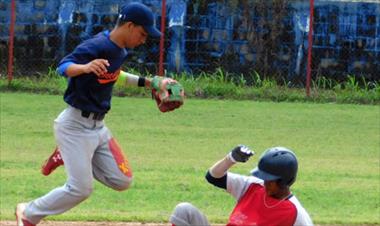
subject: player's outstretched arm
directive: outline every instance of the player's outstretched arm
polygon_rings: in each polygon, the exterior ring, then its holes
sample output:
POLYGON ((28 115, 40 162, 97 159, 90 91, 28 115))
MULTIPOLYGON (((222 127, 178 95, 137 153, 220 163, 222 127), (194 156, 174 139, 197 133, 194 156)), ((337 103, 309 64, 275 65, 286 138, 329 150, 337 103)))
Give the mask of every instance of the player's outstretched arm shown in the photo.
POLYGON ((254 153, 254 152, 244 145, 238 145, 229 152, 225 157, 214 164, 209 170, 209 171, 212 176, 216 178, 220 178, 224 176, 228 170, 230 168, 237 162, 246 162, 254 153))
POLYGON ((143 77, 129 73, 121 70, 115 85, 118 87, 124 88, 130 86, 134 86, 151 88, 152 92, 152 96, 156 101, 158 107, 161 112, 167 112, 172 111, 182 106, 184 102, 185 95, 183 86, 177 81, 171 78, 159 76, 154 76, 153 78, 149 78, 143 77))
POLYGON ((130 86, 141 87, 150 87, 151 81, 150 79, 140 76, 129 73, 121 70, 117 81, 115 85, 122 88, 130 86))
POLYGON ((223 189, 227 189, 227 171, 237 162, 245 162, 255 153, 246 146, 242 145, 238 145, 233 149, 222 159, 216 162, 207 172, 205 177, 207 181, 215 186, 223 189))

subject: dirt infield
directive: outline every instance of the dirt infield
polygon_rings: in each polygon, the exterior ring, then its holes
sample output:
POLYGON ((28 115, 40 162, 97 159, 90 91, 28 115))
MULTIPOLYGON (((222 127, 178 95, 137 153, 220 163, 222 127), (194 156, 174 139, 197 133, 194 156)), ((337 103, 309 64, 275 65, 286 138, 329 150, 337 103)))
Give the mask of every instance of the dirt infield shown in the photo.
MULTIPOLYGON (((54 221, 43 221, 37 225, 42 226, 171 226, 171 224, 167 223, 148 223, 128 222, 79 222, 81 221, 75 222, 54 221)), ((13 221, 1 221, 0 224, 2 226, 15 226, 17 222, 13 221)), ((221 226, 224 224, 213 224, 213 226, 221 226)))
MULTIPOLYGON (((42 226, 171 226, 171 224, 167 223, 149 223, 129 222, 84 222, 76 221, 78 222, 60 221, 43 221, 37 225, 42 226)), ((0 221, 0 225, 3 226, 15 226, 17 222, 13 221, 0 221)), ((356 224, 354 225, 343 225, 346 226, 379 226, 379 224, 356 224)), ((323 225, 317 224, 314 226, 344 226, 342 225, 333 224, 329 225, 323 225)), ((212 226, 225 226, 225 224, 212 224, 212 226)))
MULTIPOLYGON (((37 225, 46 226, 171 226, 170 224, 158 223, 145 223, 117 222, 73 222, 53 221, 43 221, 37 225)), ((13 221, 1 221, 1 226, 15 226, 17 222, 13 221)))

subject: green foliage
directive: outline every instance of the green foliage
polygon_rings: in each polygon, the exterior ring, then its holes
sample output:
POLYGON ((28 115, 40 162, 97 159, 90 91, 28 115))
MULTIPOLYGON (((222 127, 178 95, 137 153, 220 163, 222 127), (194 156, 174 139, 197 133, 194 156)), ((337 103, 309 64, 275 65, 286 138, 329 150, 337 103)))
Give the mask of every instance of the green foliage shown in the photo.
POLYGON ((67 82, 65 77, 59 76, 57 72, 53 69, 49 67, 49 71, 46 75, 35 76, 15 77, 10 84, 5 77, 0 79, 0 91, 16 91, 27 92, 38 93, 57 94, 61 94, 64 92, 67 82))
MULTIPOLYGON (((324 77, 318 77, 316 80, 312 81, 310 98, 306 96, 305 88, 290 88, 285 82, 279 82, 268 77, 262 76, 256 71, 252 71, 246 78, 244 75, 234 75, 219 68, 212 73, 202 72, 196 75, 183 73, 179 74, 168 75, 179 81, 184 86, 187 98, 203 98, 253 100, 284 102, 312 102, 325 103, 329 102, 342 103, 371 104, 380 104, 380 84, 377 82, 366 82, 364 78, 358 79, 354 76, 349 76, 347 80, 341 83, 324 77)), ((63 94, 67 82, 65 78, 58 75, 53 69, 48 74, 37 77, 26 77, 16 78, 9 84, 5 78, 0 79, 0 91, 24 91, 38 93, 59 94, 63 94)), ((114 96, 150 96, 150 93, 138 87, 114 87, 114 96)), ((136 70, 132 70, 131 73, 137 74, 136 70)), ((154 76, 147 74, 148 78, 154 76)))
MULTIPOLYGON (((106 119, 108 126, 128 157, 134 173, 134 183, 128 191, 120 192, 114 191, 97 182, 94 186, 94 191, 90 198, 64 214, 48 217, 47 220, 68 220, 166 222, 176 204, 183 201, 191 202, 200 208, 213 223, 225 223, 235 203, 231 196, 207 183, 204 178, 205 172, 213 163, 222 158, 237 144, 243 143, 253 148, 257 154, 246 164, 236 164, 230 171, 247 175, 256 164, 261 153, 268 147, 280 145, 288 147, 295 151, 299 160, 299 174, 292 190, 310 214, 315 224, 374 225, 378 223, 380 178, 379 139, 380 123, 378 106, 363 105, 300 103, 276 103, 249 101, 188 99, 183 107, 173 112, 163 114, 156 107, 154 101, 149 98, 124 98, 114 97, 111 110, 106 119)), ((45 177, 40 174, 40 165, 56 146, 52 128, 53 120, 66 107, 61 96, 51 95, 38 95, 26 93, 7 93, 1 92, 0 145, 1 149, 0 170, 0 204, 1 219, 14 219, 13 211, 17 202, 29 201, 45 194, 55 187, 63 185, 66 179, 63 167, 58 168, 51 176, 45 177)))

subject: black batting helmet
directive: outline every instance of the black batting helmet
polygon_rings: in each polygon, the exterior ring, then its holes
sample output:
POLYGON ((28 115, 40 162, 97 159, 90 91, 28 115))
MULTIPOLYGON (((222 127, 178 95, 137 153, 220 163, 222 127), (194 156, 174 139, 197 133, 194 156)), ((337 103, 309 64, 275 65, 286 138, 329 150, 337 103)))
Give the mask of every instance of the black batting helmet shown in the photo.
POLYGON ((295 181, 297 173, 298 167, 298 162, 296 157, 294 153, 290 150, 284 147, 274 147, 266 150, 262 155, 256 168, 252 170, 252 175, 257 177, 265 181, 270 181, 279 180, 280 183, 284 185, 291 186, 295 181))

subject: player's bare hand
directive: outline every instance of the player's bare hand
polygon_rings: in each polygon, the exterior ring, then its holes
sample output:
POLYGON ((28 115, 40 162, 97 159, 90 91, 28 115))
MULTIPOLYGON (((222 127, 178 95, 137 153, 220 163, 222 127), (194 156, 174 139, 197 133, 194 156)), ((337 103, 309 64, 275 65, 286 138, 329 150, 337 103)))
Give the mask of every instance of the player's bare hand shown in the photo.
POLYGON ((108 60, 102 59, 96 59, 86 64, 84 69, 85 73, 91 73, 91 72, 97 75, 97 76, 101 76, 102 74, 107 73, 107 67, 110 66, 108 60))

